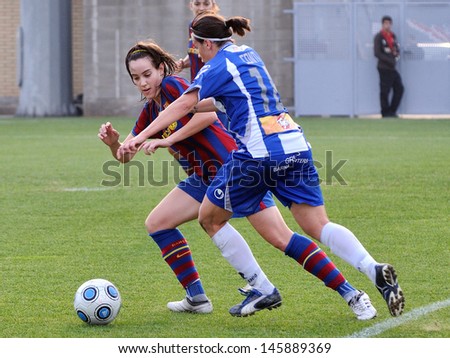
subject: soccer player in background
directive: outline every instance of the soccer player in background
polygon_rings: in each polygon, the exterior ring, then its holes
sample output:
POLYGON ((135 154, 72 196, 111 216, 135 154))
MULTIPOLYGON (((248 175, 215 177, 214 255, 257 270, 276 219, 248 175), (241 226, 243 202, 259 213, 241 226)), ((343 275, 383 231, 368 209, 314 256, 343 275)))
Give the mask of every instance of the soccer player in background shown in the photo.
MULTIPOLYGON (((190 21, 188 29, 188 45, 187 54, 184 58, 177 61, 177 73, 186 68, 190 68, 191 82, 195 78, 200 69, 203 67, 204 63, 198 55, 198 51, 193 44, 191 37, 191 29, 192 21, 190 21)), ((216 14, 221 10, 215 0, 189 0, 189 7, 193 14, 194 18, 203 12, 208 11, 216 14)))
MULTIPOLYGON (((266 277, 257 263, 244 239, 227 221, 234 215, 247 216, 254 227, 268 242, 296 260, 309 272, 324 282, 326 286, 338 292, 361 321, 376 317, 376 312, 367 294, 354 288, 343 276, 326 254, 312 240, 290 231, 275 205, 258 212, 261 204, 270 193, 267 188, 261 189, 261 183, 247 183, 251 186, 240 193, 243 203, 237 207, 233 207, 233 212, 218 207, 219 230, 202 218, 201 223, 223 256, 252 287, 251 291, 243 302, 230 308, 230 313, 234 316, 247 316, 263 309, 272 309, 281 305, 281 297, 277 289, 266 277), (253 200, 255 195, 259 198, 257 203, 253 200), (257 192, 252 189, 252 185, 256 185, 257 192), (294 243, 289 244, 290 237, 294 243)), ((155 46, 143 43, 132 48, 126 57, 127 68, 133 82, 149 101, 146 105, 133 131, 122 145, 116 143, 110 150, 118 149, 116 159, 123 160, 134 154, 148 137, 161 137, 141 146, 144 151, 151 153, 159 146, 172 147, 177 150, 188 160, 193 153, 206 160, 215 154, 213 148, 219 148, 223 145, 203 136, 191 136, 200 128, 192 124, 204 122, 203 129, 211 122, 211 113, 201 117, 189 113, 192 106, 183 111, 170 114, 172 106, 187 96, 197 98, 198 89, 185 95, 183 92, 192 88, 186 83, 180 86, 183 81, 179 78, 169 75, 173 71, 165 72, 166 67, 172 69, 172 62, 167 56, 153 55, 155 46), (178 89, 167 93, 169 84, 178 89), (158 123, 164 123, 159 129, 152 131, 158 123), (159 120, 158 117, 165 117, 169 121, 159 120), (200 156, 206 150, 206 156, 200 156), (164 116, 167 110, 168 116, 164 116)), ((183 240, 176 226, 195 218, 201 202, 190 191, 183 193, 179 185, 161 204, 153 210, 146 222, 147 230, 163 251, 172 242, 183 240), (172 214, 176 203, 177 208, 181 205, 181 213, 185 209, 189 216, 180 217, 172 214), (159 211, 159 220, 156 220, 155 210, 159 211), (172 232, 170 240, 166 234, 166 231, 172 232)), ((223 186, 206 187, 210 182, 202 181, 202 187, 211 197, 224 203, 231 199, 228 194, 228 189, 223 186)), ((179 302, 169 303, 169 307, 183 307, 187 312, 194 299, 190 298, 179 302)), ((205 196, 201 205, 204 216, 214 205, 205 196)), ((317 200, 321 189, 312 189, 311 193, 303 196, 304 200, 317 200)), ((213 177, 211 183, 222 183, 224 173, 221 166, 217 176, 213 177)), ((211 173, 198 172, 196 182, 207 179, 211 173)), ((197 76, 194 84, 209 67, 209 62, 197 76)), ((227 156, 228 163, 234 162, 234 156, 239 152, 233 151, 231 156, 227 156)), ((287 115, 282 120, 297 127, 287 115)), ((217 158, 222 164, 225 156, 217 158)), ((313 176, 312 185, 317 178, 312 171, 313 176)), ((199 50, 204 60, 208 57, 199 50)), ((238 186, 244 185, 246 178, 242 181, 238 186)), ((215 111, 216 107, 211 105, 211 110, 215 111)), ((192 176, 186 182, 192 181, 192 176)), ((274 123, 268 122, 269 127, 274 123)))
MULTIPOLYGON (((204 63, 198 54, 198 51, 193 44, 191 37, 191 28, 192 20, 188 27, 188 44, 187 55, 182 59, 180 59, 176 62, 177 66, 177 72, 179 72, 186 68, 190 68, 190 72, 191 82, 195 78, 197 74, 200 70, 203 67, 204 63)), ((190 10, 193 12, 194 18, 201 13, 206 11, 217 14, 220 10, 219 6, 215 0, 190 0, 189 3, 190 10)), ((217 115, 219 119, 227 129, 229 121, 226 112, 218 112, 217 115)))

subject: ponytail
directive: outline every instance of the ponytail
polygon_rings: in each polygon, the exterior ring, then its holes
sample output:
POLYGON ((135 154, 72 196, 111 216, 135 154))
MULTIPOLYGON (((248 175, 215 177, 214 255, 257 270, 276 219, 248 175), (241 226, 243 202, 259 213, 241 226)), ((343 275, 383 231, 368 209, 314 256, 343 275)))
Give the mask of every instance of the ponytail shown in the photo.
POLYGON ((246 33, 251 31, 249 19, 243 17, 237 16, 227 19, 220 15, 210 12, 206 12, 198 15, 193 21, 191 26, 192 34, 198 41, 202 42, 205 40, 210 40, 216 42, 219 46, 227 41, 231 40, 231 36, 235 33, 240 36, 244 36, 246 33))
POLYGON ((250 24, 250 20, 246 18, 238 16, 235 16, 225 21, 225 24, 227 28, 231 28, 233 32, 240 36, 244 36, 246 31, 249 32, 251 31, 250 24))

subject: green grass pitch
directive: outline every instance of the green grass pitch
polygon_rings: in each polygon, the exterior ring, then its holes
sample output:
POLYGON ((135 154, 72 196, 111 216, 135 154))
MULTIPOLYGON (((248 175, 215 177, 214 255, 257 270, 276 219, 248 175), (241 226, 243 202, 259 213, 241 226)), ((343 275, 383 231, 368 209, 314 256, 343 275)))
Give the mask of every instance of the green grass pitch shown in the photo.
MULTIPOLYGON (((182 176, 176 166, 162 171, 160 162, 170 163, 170 156, 162 149, 151 158, 139 153, 135 159, 142 164, 125 167, 114 166, 109 150, 96 136, 100 123, 111 121, 119 130, 124 138, 135 122, 130 118, 57 118, 35 119, 4 118, 0 120, 0 243, 0 337, 131 337, 256 337, 344 337, 391 318, 381 296, 368 279, 323 247, 352 284, 368 293, 378 311, 378 317, 371 321, 359 322, 338 294, 329 289, 259 237, 245 219, 232 220, 233 224, 244 235, 263 269, 282 294, 284 301, 280 309, 262 312, 247 318, 233 318, 227 310, 242 299, 237 290, 244 282, 226 262, 196 221, 184 225, 180 228, 188 239, 208 296, 213 300, 214 312, 209 315, 176 314, 167 311, 166 302, 183 298, 184 292, 153 242, 147 235, 143 223, 148 213, 175 184, 173 176, 182 176), (124 307, 115 321, 107 326, 88 326, 78 319, 73 308, 74 292, 83 282, 93 278, 105 278, 115 283, 121 292, 124 307)), ((330 219, 351 228, 377 261, 393 263, 406 297, 406 312, 449 299, 449 246, 450 120, 438 120, 305 118, 300 121, 311 144, 323 183, 323 190, 330 219)), ((450 336, 450 310, 448 306, 382 332, 376 337, 421 337, 446 338, 450 336)), ((290 227, 299 230, 286 209, 281 209, 290 227)))

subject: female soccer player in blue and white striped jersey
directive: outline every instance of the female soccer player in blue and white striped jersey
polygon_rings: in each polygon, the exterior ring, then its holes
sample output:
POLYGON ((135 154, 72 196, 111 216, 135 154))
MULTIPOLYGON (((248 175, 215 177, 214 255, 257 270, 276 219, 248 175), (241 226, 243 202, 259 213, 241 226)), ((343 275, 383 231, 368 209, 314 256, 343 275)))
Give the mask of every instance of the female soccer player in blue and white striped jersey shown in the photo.
MULTIPOLYGON (((230 228, 228 221, 233 211, 253 208, 268 190, 272 191, 281 203, 289 207, 296 221, 307 234, 330 247, 334 253, 368 276, 382 294, 392 315, 396 316, 402 313, 404 306, 404 296, 398 284, 393 266, 376 262, 352 233, 344 227, 329 221, 325 209, 317 172, 313 164, 312 153, 302 130, 291 118, 280 100, 279 94, 261 58, 251 47, 234 45, 231 40, 233 32, 241 36, 250 31, 249 20, 241 17, 233 17, 227 20, 220 16, 212 14, 201 14, 192 24, 193 40, 205 64, 187 91, 160 114, 153 124, 122 148, 123 153, 136 151, 139 147, 158 127, 166 125, 174 118, 179 118, 189 112, 224 109, 230 118, 230 130, 240 148, 230 156, 210 185, 200 209, 199 218, 201 225, 219 247, 239 234, 230 228)), ((326 278, 326 272, 321 271, 323 253, 314 242, 287 229, 274 245, 299 263, 307 270, 322 279, 326 278)), ((377 314, 365 292, 349 291, 342 295, 360 319, 372 318, 377 314)), ((256 286, 244 301, 231 309, 235 314, 250 312, 257 306, 271 300, 271 293, 261 292, 256 286)))

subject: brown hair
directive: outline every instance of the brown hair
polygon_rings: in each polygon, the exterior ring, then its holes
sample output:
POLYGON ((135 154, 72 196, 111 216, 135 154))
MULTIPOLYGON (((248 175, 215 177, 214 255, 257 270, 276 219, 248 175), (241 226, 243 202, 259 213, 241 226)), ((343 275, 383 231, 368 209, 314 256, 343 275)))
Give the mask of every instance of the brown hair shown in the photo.
MULTIPOLYGON (((234 33, 240 36, 244 36, 246 33, 251 31, 250 24, 250 20, 244 17, 236 16, 226 19, 222 16, 211 12, 206 12, 198 15, 192 22, 192 30, 194 34, 206 38, 228 38, 234 33)), ((226 41, 214 41, 220 44, 226 41)), ((199 43, 204 40, 198 39, 199 43)))
POLYGON ((150 40, 145 41, 141 41, 134 45, 128 52, 125 59, 125 63, 128 74, 132 77, 129 66, 130 61, 148 57, 152 63, 155 68, 159 67, 162 62, 164 65, 164 77, 169 76, 175 73, 176 67, 176 62, 172 55, 164 50, 154 42, 150 40))

